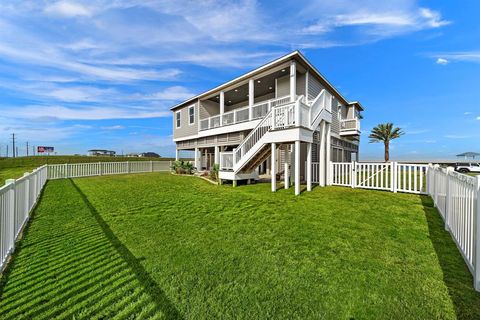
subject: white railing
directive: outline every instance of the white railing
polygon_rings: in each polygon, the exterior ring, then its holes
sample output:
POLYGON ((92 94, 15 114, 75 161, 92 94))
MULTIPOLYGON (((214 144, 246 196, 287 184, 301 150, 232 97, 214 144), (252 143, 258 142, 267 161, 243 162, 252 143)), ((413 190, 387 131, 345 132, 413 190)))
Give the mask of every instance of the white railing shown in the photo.
POLYGON ((0 188, 0 272, 4 268, 10 256, 13 252, 15 248, 15 242, 19 237, 36 203, 47 180, 47 165, 34 170, 30 173, 26 173, 22 178, 7 180, 5 185, 0 188))
POLYGON ((233 169, 233 152, 231 151, 229 152, 220 152, 220 169, 225 170, 229 170, 233 169))
MULTIPOLYGON (((216 128, 222 126, 230 125, 245 122, 250 120, 249 109, 251 109, 248 106, 240 108, 224 113, 221 115, 217 115, 204 119, 200 119, 200 124, 199 131, 206 130, 216 128)), ((260 102, 252 106, 252 116, 251 120, 259 119, 262 118, 274 107, 290 103, 290 96, 281 97, 260 102)))
POLYGON ((357 119, 344 119, 340 121, 340 127, 341 131, 360 131, 360 121, 357 119))
POLYGON ((130 161, 128 162, 106 162, 88 163, 66 164, 56 164, 48 165, 48 179, 54 179, 71 178, 105 175, 152 172, 163 172, 170 171, 171 161, 130 161))

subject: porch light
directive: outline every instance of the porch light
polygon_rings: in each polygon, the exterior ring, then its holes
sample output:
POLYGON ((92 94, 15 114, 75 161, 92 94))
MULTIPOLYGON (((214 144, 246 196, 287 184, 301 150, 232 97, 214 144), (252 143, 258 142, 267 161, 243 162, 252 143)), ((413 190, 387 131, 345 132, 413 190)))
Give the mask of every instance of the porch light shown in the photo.
POLYGON ((231 100, 229 100, 228 103, 231 103, 231 100))
POLYGON ((272 90, 272 87, 269 87, 269 90, 272 90))
POLYGON ((285 72, 285 69, 282 69, 281 72, 285 72))
POLYGON ((233 90, 236 92, 238 92, 238 89, 233 90))
POLYGON ((257 80, 257 83, 260 83, 261 81, 262 80, 257 80))

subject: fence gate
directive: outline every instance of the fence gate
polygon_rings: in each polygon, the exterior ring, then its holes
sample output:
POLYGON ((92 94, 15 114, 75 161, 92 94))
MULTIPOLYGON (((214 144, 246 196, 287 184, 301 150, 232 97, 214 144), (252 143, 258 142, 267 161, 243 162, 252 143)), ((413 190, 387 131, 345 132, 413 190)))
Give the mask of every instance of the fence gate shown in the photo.
POLYGON ((392 163, 354 163, 353 168, 353 179, 352 184, 357 188, 362 188, 382 190, 392 190, 392 163))
POLYGON ((427 165, 409 164, 393 162, 389 162, 385 163, 381 162, 339 162, 335 163, 331 163, 330 170, 330 181, 332 185, 347 186, 354 188, 361 188, 381 190, 385 190, 395 192, 401 192, 422 194, 426 194, 426 178, 428 167, 427 165))

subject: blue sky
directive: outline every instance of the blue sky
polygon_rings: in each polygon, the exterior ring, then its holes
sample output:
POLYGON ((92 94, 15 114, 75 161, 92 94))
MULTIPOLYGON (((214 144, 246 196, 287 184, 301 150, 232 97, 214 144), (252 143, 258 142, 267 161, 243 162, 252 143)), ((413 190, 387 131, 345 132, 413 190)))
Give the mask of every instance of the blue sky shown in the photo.
POLYGON ((464 151, 480 151, 480 79, 480 24, 476 23, 480 1, 415 1, 411 0, 375 1, 259 1, 245 0, 232 3, 225 1, 11 1, 0 2, 0 154, 4 154, 11 132, 17 133, 21 155, 26 141, 33 145, 53 145, 60 154, 83 153, 92 148, 106 148, 122 152, 156 151, 165 156, 174 155, 170 107, 183 99, 204 91, 298 48, 348 99, 361 101, 366 109, 362 126, 361 158, 380 159, 383 153, 383 145, 368 143, 368 131, 378 123, 390 121, 403 128, 407 134, 392 144, 392 154, 395 159, 447 158, 464 151))

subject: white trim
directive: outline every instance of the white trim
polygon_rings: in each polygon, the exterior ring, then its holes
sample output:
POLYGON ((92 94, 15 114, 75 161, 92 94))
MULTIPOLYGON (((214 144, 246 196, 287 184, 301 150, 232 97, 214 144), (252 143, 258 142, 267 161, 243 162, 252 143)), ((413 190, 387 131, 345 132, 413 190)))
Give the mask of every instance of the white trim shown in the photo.
POLYGON ((195 125, 195 118, 196 114, 195 109, 195 104, 191 105, 187 108, 188 121, 188 123, 191 127, 191 125, 195 125), (190 122, 190 109, 192 109, 193 107, 193 122, 190 122))
POLYGON ((175 127, 176 129, 181 128, 181 110, 177 110, 179 111, 175 111, 175 127), (177 114, 179 114, 179 118, 177 120, 177 114), (180 122, 180 125, 178 125, 178 122, 180 122))

